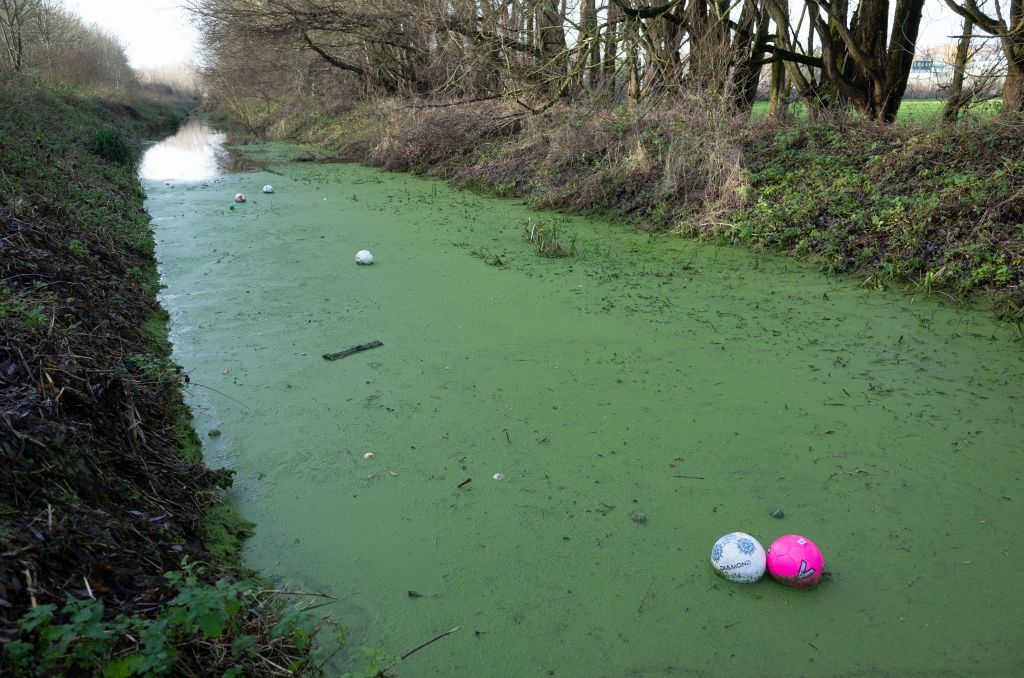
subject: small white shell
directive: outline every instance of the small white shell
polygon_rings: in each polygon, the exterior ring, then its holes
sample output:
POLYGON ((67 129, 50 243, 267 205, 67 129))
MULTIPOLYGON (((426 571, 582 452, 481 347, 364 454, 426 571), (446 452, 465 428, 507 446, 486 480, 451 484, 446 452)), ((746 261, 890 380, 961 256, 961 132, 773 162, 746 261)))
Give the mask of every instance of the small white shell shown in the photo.
POLYGON ((245 195, 241 193, 237 193, 234 198, 234 201, 238 203, 243 203, 247 200, 246 199, 245 195))
POLYGON ((274 189, 272 185, 268 184, 264 186, 263 185, 262 191, 263 193, 268 194, 273 193, 274 189))
POLYGON ((366 452, 363 456, 364 461, 365 460, 371 460, 375 458, 375 454, 372 452, 366 452))
POLYGON ((496 473, 492 476, 493 480, 500 481, 505 479, 506 477, 504 474, 499 472, 500 473, 496 473))
POLYGON ((361 250, 355 255, 355 259, 358 264, 368 265, 374 263, 374 258, 372 253, 368 250, 361 250))

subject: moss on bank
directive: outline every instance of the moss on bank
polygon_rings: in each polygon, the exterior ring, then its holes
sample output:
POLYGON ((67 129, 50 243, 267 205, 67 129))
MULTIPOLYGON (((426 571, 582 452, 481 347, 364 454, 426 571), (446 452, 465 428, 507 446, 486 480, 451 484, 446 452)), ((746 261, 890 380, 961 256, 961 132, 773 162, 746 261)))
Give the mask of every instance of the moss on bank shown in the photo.
POLYGON ((1024 323, 1024 121, 1007 117, 972 119, 952 129, 926 117, 888 126, 842 117, 829 120, 738 120, 705 101, 695 99, 644 110, 593 102, 555 107, 541 116, 526 115, 515 105, 494 102, 438 107, 417 101, 383 101, 365 104, 328 116, 283 117, 260 127, 276 136, 314 143, 328 150, 327 157, 438 176, 501 195, 528 198, 535 206, 622 217, 643 228, 820 259, 827 270, 861 275, 873 284, 908 283, 925 294, 940 293, 957 300, 982 295, 994 298, 999 316, 1024 323))
POLYGON ((264 675, 284 671, 316 671, 309 647, 319 621, 284 608, 261 582, 224 575, 238 570, 239 539, 246 527, 220 500, 232 477, 227 471, 206 468, 182 398, 183 378, 170 357, 165 314, 155 300, 159 285, 152 236, 135 167, 143 139, 172 133, 193 102, 133 95, 119 101, 47 86, 25 78, 0 74, 0 470, 0 673, 19 675, 156 675, 173 672, 192 675, 264 675))

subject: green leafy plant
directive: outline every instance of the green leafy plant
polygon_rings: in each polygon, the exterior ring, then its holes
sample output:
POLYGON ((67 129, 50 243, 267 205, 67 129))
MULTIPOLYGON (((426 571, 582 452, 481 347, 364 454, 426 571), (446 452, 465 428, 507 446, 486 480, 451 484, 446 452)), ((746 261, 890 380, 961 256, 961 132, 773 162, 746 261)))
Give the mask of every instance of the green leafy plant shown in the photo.
POLYGON ((273 605, 266 592, 256 590, 250 582, 221 579, 212 584, 203 583, 204 568, 185 559, 181 571, 169 572, 164 577, 178 592, 155 617, 117 615, 112 621, 104 621, 104 605, 101 599, 79 600, 69 596, 59 612, 56 605, 41 605, 24 614, 18 622, 18 637, 7 644, 7 659, 16 675, 27 676, 61 675, 70 670, 91 671, 106 678, 165 675, 176 671, 185 655, 184 648, 196 643, 218 645, 221 666, 215 667, 226 676, 259 674, 262 648, 287 646, 291 649, 293 670, 316 673, 323 654, 311 652, 314 639, 324 623, 309 613, 312 608, 273 605))
POLYGON ((136 149, 123 133, 114 128, 102 128, 95 131, 86 143, 87 149, 104 160, 121 165, 131 165, 136 159, 136 149))

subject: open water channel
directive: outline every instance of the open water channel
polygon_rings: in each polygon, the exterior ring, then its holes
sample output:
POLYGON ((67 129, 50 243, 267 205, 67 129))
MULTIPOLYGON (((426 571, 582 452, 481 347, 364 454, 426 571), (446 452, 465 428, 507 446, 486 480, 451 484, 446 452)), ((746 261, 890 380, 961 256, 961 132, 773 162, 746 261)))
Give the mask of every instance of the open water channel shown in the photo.
POLYGON ((198 385, 188 395, 209 463, 236 469, 238 507, 258 527, 245 552, 248 564, 290 587, 332 594, 331 615, 347 628, 348 645, 331 672, 362 667, 364 644, 401 654, 447 629, 463 627, 401 663, 401 676, 874 675, 1020 674, 1024 669, 1024 449, 1024 355, 1011 330, 978 313, 828 278, 798 262, 634 232, 624 227, 553 214, 451 188, 444 183, 352 165, 293 162, 294 146, 249 147, 269 170, 219 176, 211 160, 221 137, 194 123, 150 151, 143 166, 176 358, 198 385), (791 591, 770 580, 739 586, 716 577, 707 560, 714 540, 735 529, 751 532, 766 546, 783 533, 805 534, 821 546, 831 578, 811 592, 791 591), (523 239, 524 225, 542 220, 578 237, 576 258, 540 258, 523 239), (320 355, 373 340, 384 346, 332 363, 320 355), (358 267, 353 254, 370 248, 378 263, 358 267))

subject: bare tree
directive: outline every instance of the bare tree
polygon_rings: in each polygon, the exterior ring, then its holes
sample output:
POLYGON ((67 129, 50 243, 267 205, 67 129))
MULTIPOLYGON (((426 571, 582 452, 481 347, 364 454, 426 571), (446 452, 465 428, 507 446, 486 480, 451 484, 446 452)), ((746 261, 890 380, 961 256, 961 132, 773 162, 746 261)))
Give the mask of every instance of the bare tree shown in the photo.
POLYGON ((906 89, 913 58, 925 0, 896 0, 891 31, 887 28, 891 0, 860 0, 855 12, 848 18, 848 0, 805 0, 821 46, 824 72, 838 93, 869 117, 889 122, 894 121, 906 89))
POLYGON ((946 104, 943 113, 943 120, 948 123, 955 123, 960 112, 964 107, 974 96, 973 87, 964 92, 963 87, 964 79, 966 71, 974 25, 972 19, 964 18, 962 33, 959 41, 954 61, 954 73, 950 85, 946 104))
MULTIPOLYGON (((906 88, 924 0, 796 0, 793 12, 788 0, 605 0, 512 0, 188 0, 215 61, 236 54, 229 44, 258 45, 261 52, 274 50, 284 72, 312 59, 346 76, 358 96, 441 94, 468 98, 507 97, 523 103, 529 98, 550 102, 557 98, 624 87, 630 100, 698 93, 727 102, 734 112, 749 112, 756 96, 762 67, 772 64, 776 109, 791 86, 810 104, 812 113, 827 107, 853 105, 870 118, 893 121, 906 88)), ((231 56, 243 70, 244 56, 231 56)), ((272 60, 261 60, 265 67, 275 71, 272 60)), ((546 108, 535 103, 530 110, 546 108)))
POLYGON ((980 29, 998 39, 1006 59, 1006 72, 1003 88, 1003 111, 1010 113, 1024 113, 1024 0, 1011 0, 1007 3, 1002 0, 991 0, 991 8, 996 16, 992 16, 975 0, 946 0, 946 4, 956 13, 972 22, 980 29))
POLYGON ((0 0, 0 36, 3 40, 3 47, 9 65, 16 71, 22 72, 24 65, 25 46, 29 39, 31 25, 36 19, 43 6, 42 0, 0 0))

